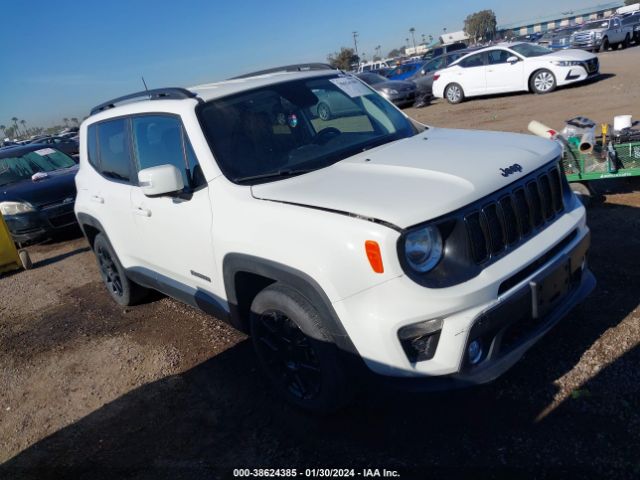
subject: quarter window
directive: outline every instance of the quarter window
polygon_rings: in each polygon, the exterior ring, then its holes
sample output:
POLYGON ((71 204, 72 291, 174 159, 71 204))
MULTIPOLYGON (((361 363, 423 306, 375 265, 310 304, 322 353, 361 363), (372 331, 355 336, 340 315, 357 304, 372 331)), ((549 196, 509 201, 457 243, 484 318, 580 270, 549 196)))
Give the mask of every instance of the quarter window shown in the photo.
POLYGON ((467 68, 482 66, 484 65, 483 56, 482 52, 479 54, 472 55, 464 59, 460 62, 460 66, 467 68))
POLYGON ((97 125, 98 135, 98 146, 100 162, 100 171, 105 177, 128 182, 131 178, 131 166, 130 147, 127 132, 127 121, 123 119, 102 122, 97 125))
POLYGON ((96 126, 91 124, 88 128, 88 136, 87 140, 88 158, 89 163, 97 170, 99 170, 97 141, 96 132, 96 126))
POLYGON ((156 166, 169 164, 174 166, 181 172, 185 187, 194 188, 203 183, 202 173, 199 166, 192 148, 184 132, 182 124, 177 117, 163 115, 147 115, 132 118, 134 142, 134 149, 139 168, 144 169, 156 166))

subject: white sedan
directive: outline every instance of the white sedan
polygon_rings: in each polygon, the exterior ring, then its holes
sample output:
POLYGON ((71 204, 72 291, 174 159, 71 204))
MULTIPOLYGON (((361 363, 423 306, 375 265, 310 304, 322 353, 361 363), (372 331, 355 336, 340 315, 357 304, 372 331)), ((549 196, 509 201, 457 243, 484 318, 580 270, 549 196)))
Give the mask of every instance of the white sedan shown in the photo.
POLYGON ((434 97, 445 98, 452 104, 460 103, 466 97, 521 91, 529 91, 540 94, 549 93, 557 87, 586 80, 599 74, 599 65, 597 55, 580 50, 553 51, 539 45, 522 42, 501 44, 475 51, 464 56, 448 67, 435 73, 433 87, 434 97))

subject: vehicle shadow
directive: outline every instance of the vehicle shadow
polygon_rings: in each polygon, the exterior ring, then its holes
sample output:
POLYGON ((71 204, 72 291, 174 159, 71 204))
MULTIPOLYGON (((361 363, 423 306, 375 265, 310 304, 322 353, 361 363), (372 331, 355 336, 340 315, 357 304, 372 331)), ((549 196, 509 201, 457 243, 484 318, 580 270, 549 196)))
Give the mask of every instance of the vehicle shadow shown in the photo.
POLYGON ((78 248, 72 251, 61 254, 38 261, 33 264, 33 268, 37 268, 53 264, 71 257, 91 250, 90 246, 85 246, 87 247, 78 248))
POLYGON ((0 466, 0 476, 14 479, 85 478, 230 478, 234 468, 349 467, 394 468, 406 473, 405 477, 546 478, 570 475, 580 478, 633 478, 638 467, 638 445, 640 370, 638 366, 637 327, 630 314, 639 308, 640 256, 629 254, 639 247, 637 238, 629 234, 628 225, 640 225, 640 209, 604 203, 589 211, 593 234, 590 263, 599 283, 598 289, 531 350, 512 370, 492 384, 466 390, 429 394, 406 394, 365 388, 353 404, 345 410, 329 416, 311 416, 286 405, 275 396, 255 367, 250 341, 244 341, 188 371, 137 388, 70 425, 37 442, 0 466), (622 340, 630 344, 612 359, 606 356, 622 340), (562 385, 573 378, 581 380, 568 390, 562 385), (587 359, 599 359, 597 366, 587 359))

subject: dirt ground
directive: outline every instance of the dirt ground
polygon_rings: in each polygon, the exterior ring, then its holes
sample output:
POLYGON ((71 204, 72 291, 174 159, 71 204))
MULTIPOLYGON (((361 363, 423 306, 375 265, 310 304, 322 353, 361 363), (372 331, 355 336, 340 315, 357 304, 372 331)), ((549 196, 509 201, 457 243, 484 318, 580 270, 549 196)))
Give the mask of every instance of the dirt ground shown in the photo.
MULTIPOLYGON (((234 467, 363 467, 400 469, 404 477, 537 478, 639 478, 640 468, 640 182, 627 181, 605 187, 606 195, 588 210, 592 232, 591 267, 599 282, 596 291, 540 342, 512 370, 492 384, 470 390, 421 395, 366 389, 349 409, 328 417, 311 417, 284 404, 272 393, 257 369, 247 337, 212 318, 163 296, 136 308, 121 308, 112 303, 100 282, 94 258, 83 238, 67 238, 30 248, 36 269, 0 277, 0 478, 229 478, 234 467)), ((524 132, 532 117, 559 129, 563 121, 579 114, 610 123, 614 114, 633 113, 640 118, 640 47, 600 55, 603 78, 587 85, 563 89, 546 96, 522 94, 473 100, 454 107, 441 102, 407 113, 422 121, 439 126, 524 132)))

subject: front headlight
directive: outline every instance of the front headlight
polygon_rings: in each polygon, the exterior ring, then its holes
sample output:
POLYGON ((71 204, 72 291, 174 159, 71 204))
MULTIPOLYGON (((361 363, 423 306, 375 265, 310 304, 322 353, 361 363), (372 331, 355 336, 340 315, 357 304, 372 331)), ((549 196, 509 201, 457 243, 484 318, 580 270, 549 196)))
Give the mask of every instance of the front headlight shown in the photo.
POLYGON ((433 269, 438 263, 442 257, 443 251, 442 239, 438 228, 433 226, 428 226, 412 232, 406 236, 404 246, 405 254, 405 258, 409 266, 418 273, 425 273, 433 269))
POLYGON ((595 38, 597 39, 601 39, 602 37, 602 32, 595 32, 595 38))
POLYGON ((580 66, 582 63, 579 61, 553 61, 553 64, 557 66, 565 67, 572 66, 580 66))
POLYGON ((398 94, 398 91, 394 89, 390 88, 383 88, 382 91, 387 94, 398 94))
POLYGON ((30 204, 21 202, 6 201, 4 202, 0 202, 0 213, 3 215, 15 215, 24 213, 33 212, 34 208, 30 204))

